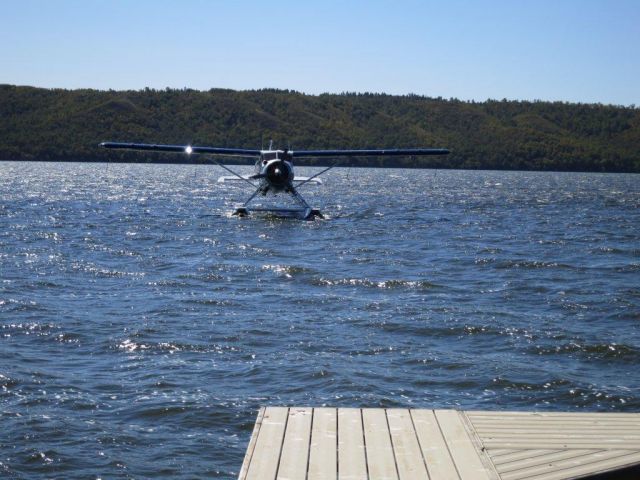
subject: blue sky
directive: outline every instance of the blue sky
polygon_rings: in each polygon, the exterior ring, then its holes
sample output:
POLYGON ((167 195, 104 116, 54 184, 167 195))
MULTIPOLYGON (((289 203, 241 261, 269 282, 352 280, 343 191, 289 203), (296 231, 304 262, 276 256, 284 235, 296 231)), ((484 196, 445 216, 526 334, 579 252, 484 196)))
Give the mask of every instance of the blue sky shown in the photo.
POLYGON ((353 91, 452 97, 463 99, 532 99, 640 105, 640 0, 579 0, 377 1, 305 1, 137 0, 0 0, 0 83, 67 88, 127 89, 185 87, 203 90, 219 87, 237 89, 280 88, 312 93, 353 91))

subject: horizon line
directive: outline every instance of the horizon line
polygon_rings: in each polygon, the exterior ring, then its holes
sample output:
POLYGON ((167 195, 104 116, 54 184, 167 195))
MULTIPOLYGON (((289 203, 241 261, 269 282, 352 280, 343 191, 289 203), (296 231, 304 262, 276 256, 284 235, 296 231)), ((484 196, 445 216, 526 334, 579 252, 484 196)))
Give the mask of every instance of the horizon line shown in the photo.
POLYGON ((638 110, 640 107, 633 103, 627 105, 621 104, 583 101, 532 99, 516 99, 504 97, 499 99, 489 97, 483 100, 473 99, 463 99, 455 97, 432 96, 410 92, 404 94, 370 91, 351 91, 312 93, 297 90, 278 87, 268 87, 241 89, 237 89, 226 87, 212 87, 208 89, 204 89, 189 87, 169 87, 159 88, 146 86, 141 88, 121 89, 86 87, 49 87, 34 85, 22 85, 7 83, 0 83, 0 87, 30 88, 54 91, 80 91, 113 92, 123 93, 128 92, 142 92, 149 90, 154 92, 177 91, 190 91, 202 93, 209 93, 213 91, 252 92, 265 92, 295 94, 312 97, 331 96, 383 96, 405 98, 418 98, 448 102, 475 103, 488 103, 492 102, 503 103, 557 103, 571 105, 582 105, 603 106, 638 110))

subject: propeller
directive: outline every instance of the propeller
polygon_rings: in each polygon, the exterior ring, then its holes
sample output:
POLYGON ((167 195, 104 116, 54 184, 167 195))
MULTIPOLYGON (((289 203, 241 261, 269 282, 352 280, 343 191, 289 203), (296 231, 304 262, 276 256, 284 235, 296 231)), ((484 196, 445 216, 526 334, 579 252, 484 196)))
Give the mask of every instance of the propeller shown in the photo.
POLYGON ((280 160, 270 163, 266 170, 265 175, 268 181, 273 185, 283 187, 289 184, 291 180, 292 174, 291 168, 289 166, 284 160, 280 159, 280 160))

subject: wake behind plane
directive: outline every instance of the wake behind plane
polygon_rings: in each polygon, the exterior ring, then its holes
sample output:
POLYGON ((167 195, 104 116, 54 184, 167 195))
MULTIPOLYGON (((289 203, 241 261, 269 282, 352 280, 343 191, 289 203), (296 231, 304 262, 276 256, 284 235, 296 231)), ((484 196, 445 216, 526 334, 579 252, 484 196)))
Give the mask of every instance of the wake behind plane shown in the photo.
POLYGON ((319 176, 327 172, 339 164, 339 160, 310 177, 295 176, 293 162, 295 158, 322 158, 339 159, 343 157, 408 156, 447 155, 449 150, 441 148, 374 149, 336 150, 286 150, 273 149, 273 141, 267 150, 180 145, 170 145, 134 143, 102 142, 99 147, 110 149, 119 149, 188 154, 200 154, 227 157, 256 158, 254 173, 250 175, 241 175, 220 161, 212 157, 213 162, 232 175, 218 178, 218 182, 241 181, 252 188, 253 192, 245 202, 234 210, 233 214, 242 217, 254 212, 265 212, 281 216, 288 216, 304 219, 323 218, 320 210, 311 207, 297 189, 306 184, 321 183, 319 176), (281 194, 290 195, 295 206, 291 207, 276 207, 250 206, 258 196, 277 195, 281 194))

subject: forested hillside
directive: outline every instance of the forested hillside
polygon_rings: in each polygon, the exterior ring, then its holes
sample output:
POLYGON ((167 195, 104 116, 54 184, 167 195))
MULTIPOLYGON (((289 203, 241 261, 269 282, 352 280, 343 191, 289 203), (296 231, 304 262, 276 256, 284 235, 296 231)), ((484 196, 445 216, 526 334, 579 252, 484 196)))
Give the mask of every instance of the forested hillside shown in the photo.
MULTIPOLYGON (((259 148, 273 138, 276 147, 296 149, 320 148, 445 147, 453 152, 447 157, 375 159, 368 161, 388 166, 452 168, 640 172, 640 108, 630 107, 552 102, 496 101, 474 102, 416 96, 395 96, 380 94, 325 94, 316 96, 281 90, 239 91, 213 89, 208 91, 176 90, 107 91, 46 89, 0 85, 0 159, 59 161, 185 161, 188 157, 145 153, 104 151, 96 146, 101 141, 126 141, 259 148)), ((206 161, 194 156, 191 161, 206 161)))

